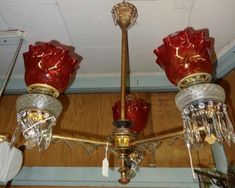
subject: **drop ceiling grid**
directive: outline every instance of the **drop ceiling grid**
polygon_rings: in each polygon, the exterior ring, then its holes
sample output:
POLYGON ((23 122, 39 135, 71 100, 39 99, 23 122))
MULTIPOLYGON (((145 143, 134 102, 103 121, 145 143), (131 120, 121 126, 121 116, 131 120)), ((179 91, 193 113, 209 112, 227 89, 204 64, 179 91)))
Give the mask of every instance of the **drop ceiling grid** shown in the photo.
POLYGON ((30 43, 41 41, 46 42, 53 40, 59 41, 65 44, 71 44, 68 34, 66 30, 62 19, 60 15, 56 4, 52 5, 33 5, 27 6, 29 5, 21 6, 6 6, 0 7, 0 12, 10 29, 16 29, 23 30, 27 32, 30 38, 30 43))
MULTIPOLYGON (((14 55, 15 51, 17 47, 17 45, 2 45, 4 46, 0 46, 0 68, 0 77, 3 78, 7 72, 8 69, 14 55)), ((28 44, 24 44, 21 49, 20 54, 17 59, 17 61, 14 67, 13 72, 11 77, 18 78, 23 78, 24 72, 24 64, 23 57, 22 53, 28 50, 28 44)))
POLYGON ((37 5, 43 5, 56 4, 56 0, 39 0, 35 1, 29 0, 6 0, 8 1, 4 0, 0 0, 0 4, 1 8, 3 6, 22 6, 37 5))
POLYGON ((1 15, 1 12, 0 15, 0 30, 8 30, 8 27, 6 23, 1 15))

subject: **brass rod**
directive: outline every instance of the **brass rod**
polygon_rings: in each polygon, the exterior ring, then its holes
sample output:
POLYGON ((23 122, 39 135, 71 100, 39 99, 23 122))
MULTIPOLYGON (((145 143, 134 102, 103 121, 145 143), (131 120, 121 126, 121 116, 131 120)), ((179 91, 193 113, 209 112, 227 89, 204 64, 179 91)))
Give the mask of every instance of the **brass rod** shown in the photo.
POLYGON ((125 120, 125 104, 126 88, 126 67, 128 55, 127 44, 128 44, 127 37, 127 29, 123 28, 122 29, 122 41, 121 58, 121 119, 124 120, 125 120))
MULTIPOLYGON (((79 142, 90 144, 99 145, 106 146, 107 144, 107 142, 103 141, 93 140, 81 138, 76 138, 67 136, 55 135, 56 134, 52 135, 52 139, 56 140, 69 141, 76 142, 81 143, 79 142)), ((110 142, 109 144, 108 142, 108 146, 111 146, 110 142)))
POLYGON ((182 136, 183 135, 183 131, 180 131, 176 132, 163 135, 153 137, 149 138, 136 141, 132 142, 131 145, 139 145, 150 142, 165 140, 171 138, 179 136, 182 136))
POLYGON ((126 51, 127 55, 126 60, 126 90, 127 96, 129 92, 130 94, 130 70, 129 55, 129 49, 128 38, 128 34, 127 37, 127 44, 126 51))
MULTIPOLYGON (((149 138, 145 139, 143 139, 136 141, 132 142, 131 145, 139 145, 150 142, 165 140, 170 138, 179 137, 177 136, 182 136, 184 135, 184 131, 178 131, 176 132, 162 135, 149 138)), ((204 127, 202 126, 198 128, 199 131, 203 131, 204 129, 204 127)))

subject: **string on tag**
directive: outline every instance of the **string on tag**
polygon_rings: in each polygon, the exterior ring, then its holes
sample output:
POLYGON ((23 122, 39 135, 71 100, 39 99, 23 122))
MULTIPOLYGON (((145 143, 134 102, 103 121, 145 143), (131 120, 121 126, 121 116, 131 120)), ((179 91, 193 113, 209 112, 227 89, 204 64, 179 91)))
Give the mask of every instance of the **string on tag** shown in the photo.
POLYGON ((107 156, 108 156, 108 142, 106 142, 105 151, 105 158, 103 159, 102 166, 102 176, 107 177, 108 177, 109 163, 107 156))
POLYGON ((196 176, 194 170, 193 164, 192 157, 189 144, 187 144, 188 153, 189 155, 190 163, 192 174, 194 181, 196 178, 196 176))

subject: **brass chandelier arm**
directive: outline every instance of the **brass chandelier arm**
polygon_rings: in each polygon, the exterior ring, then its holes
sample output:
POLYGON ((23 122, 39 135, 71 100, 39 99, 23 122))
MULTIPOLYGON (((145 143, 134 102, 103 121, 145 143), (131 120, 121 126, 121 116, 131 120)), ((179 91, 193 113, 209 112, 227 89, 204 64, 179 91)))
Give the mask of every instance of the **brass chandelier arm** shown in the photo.
POLYGON ((183 134, 183 131, 180 131, 176 132, 163 135, 153 137, 139 140, 132 142, 131 145, 137 146, 139 145, 146 144, 148 143, 161 141, 172 138, 177 137, 183 136, 184 132, 183 134))
POLYGON ((69 141, 79 143, 83 143, 95 145, 100 146, 107 146, 105 145, 111 146, 111 143, 105 141, 101 141, 93 139, 79 138, 77 138, 69 136, 65 136, 53 134, 52 136, 52 140, 57 141, 69 141))

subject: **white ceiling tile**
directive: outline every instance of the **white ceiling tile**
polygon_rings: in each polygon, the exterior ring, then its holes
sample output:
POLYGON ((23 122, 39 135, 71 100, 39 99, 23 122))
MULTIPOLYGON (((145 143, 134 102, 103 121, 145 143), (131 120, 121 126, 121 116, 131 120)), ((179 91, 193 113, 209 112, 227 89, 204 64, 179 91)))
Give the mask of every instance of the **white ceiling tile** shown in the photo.
MULTIPOLYGON (((235 1, 233 0, 228 0, 224 1, 220 0, 198 0, 196 1, 195 1, 189 24, 197 29, 206 28, 210 29, 209 30, 210 36, 214 38, 215 40, 215 45, 217 45, 217 43, 223 43, 225 44, 235 38, 235 24, 232 23, 234 23, 235 13, 234 9, 235 5, 235 1)), ((218 48, 216 47, 216 49, 220 49, 218 48)))
POLYGON ((17 29, 26 31, 31 39, 30 42, 41 41, 48 41, 55 40, 65 44, 71 44, 68 33, 67 32, 64 23, 57 6, 55 5, 41 5, 37 6, 31 5, 33 6, 12 6, 0 7, 0 12, 10 29, 17 29))
POLYGON ((119 45, 120 38, 117 37, 119 30, 114 25, 111 13, 111 10, 116 1, 106 0, 101 0, 97 1, 91 0, 59 0, 58 5, 60 8, 65 20, 69 31, 74 42, 80 46, 78 47, 103 47, 114 46, 119 45))
POLYGON ((77 48, 79 53, 82 57, 83 59, 81 62, 80 67, 82 67, 85 71, 85 73, 90 74, 96 74, 116 72, 120 72, 120 62, 121 57, 120 52, 120 48, 112 47, 114 48, 79 48, 80 47, 77 48))
POLYGON ((174 1, 165 1, 150 1, 149 2, 139 1, 134 2, 138 10, 138 15, 137 24, 130 29, 129 34, 130 62, 132 72, 162 72, 161 68, 156 64, 156 57, 153 52, 154 49, 158 47, 163 43, 162 39, 172 33, 185 28, 187 23, 188 18, 190 13, 187 9, 187 7, 183 8, 175 8, 174 1))
MULTIPOLYGON (((138 26, 133 29, 138 35, 142 34, 142 36, 140 36, 140 40, 141 39, 152 37, 161 39, 161 40, 168 35, 179 30, 181 30, 185 28, 187 24, 188 16, 189 18, 190 13, 188 10, 184 9, 179 9, 174 7, 174 1, 172 0, 161 0, 159 1, 150 1, 146 3, 147 2, 141 1, 136 1, 135 4, 138 10, 138 14, 139 16, 137 21, 137 25, 138 26)), ((139 36, 134 36, 137 37, 139 36)))
POLYGON ((129 50, 130 56, 130 68, 131 72, 162 72, 162 71, 156 63, 156 58, 152 51, 151 52, 150 48, 146 48, 145 49, 146 45, 141 45, 143 46, 138 46, 134 47, 129 50))
POLYGON ((38 0, 34 1, 30 0, 6 0, 8 1, 4 0, 0 0, 0 6, 20 6, 31 5, 35 5, 56 4, 56 0, 38 0))
POLYGON ((141 46, 143 44, 148 43, 149 47, 151 47, 151 51, 162 44, 162 39, 172 33, 185 28, 189 14, 188 12, 183 9, 174 9, 173 1, 153 1, 146 3, 137 1, 136 4, 138 11, 139 16, 137 20, 137 24, 129 31, 129 38, 133 43, 133 45, 137 45, 141 46))

